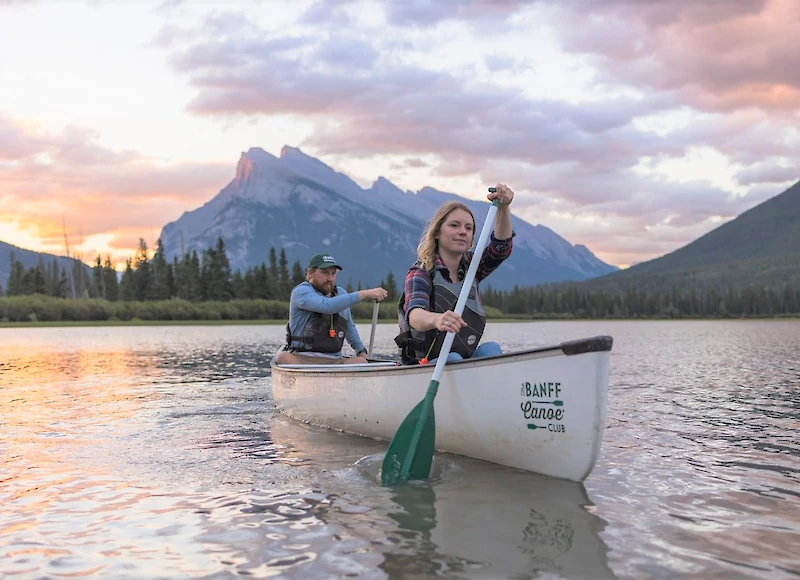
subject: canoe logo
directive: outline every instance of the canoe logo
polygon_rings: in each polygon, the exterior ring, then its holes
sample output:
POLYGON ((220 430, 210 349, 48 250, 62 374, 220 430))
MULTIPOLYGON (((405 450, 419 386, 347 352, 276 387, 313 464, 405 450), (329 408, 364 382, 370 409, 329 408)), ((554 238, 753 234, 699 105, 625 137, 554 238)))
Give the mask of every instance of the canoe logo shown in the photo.
POLYGON ((476 343, 477 339, 476 335, 470 335, 467 339, 467 344, 470 346, 474 345, 476 343))
POLYGON ((564 402, 559 398, 562 389, 561 382, 544 382, 532 383, 527 381, 522 384, 520 393, 523 399, 520 405, 524 418, 529 421, 536 421, 527 424, 527 428, 532 430, 545 429, 553 433, 565 433, 565 426, 562 422, 565 416, 564 402))
POLYGON ((338 336, 340 339, 344 338, 345 333, 343 332, 345 331, 339 331, 338 336))

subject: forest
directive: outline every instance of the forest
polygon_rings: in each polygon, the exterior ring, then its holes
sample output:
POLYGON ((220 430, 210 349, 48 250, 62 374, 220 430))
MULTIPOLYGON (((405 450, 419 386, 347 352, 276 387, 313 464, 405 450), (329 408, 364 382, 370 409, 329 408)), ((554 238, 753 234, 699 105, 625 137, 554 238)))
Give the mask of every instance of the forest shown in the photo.
MULTIPOLYGON (((6 289, 0 288, 0 321, 11 322, 142 320, 286 320, 291 289, 305 279, 305 269, 298 261, 289 266, 284 251, 270 248, 267 261, 243 271, 231 270, 223 239, 219 238, 215 246, 199 252, 193 251, 166 261, 160 239, 153 255, 142 238, 134 258, 127 260, 121 277, 107 258, 104 262, 99 255, 92 268, 75 259, 72 268, 61 268, 56 260, 26 268, 11 255, 11 267, 6 289)), ((583 288, 567 283, 508 289, 492 289, 489 278, 482 289, 482 298, 489 318, 535 319, 739 318, 744 317, 800 317, 800 289, 793 286, 731 285, 724 288, 687 288, 665 284, 645 290, 631 286, 616 290, 583 288)), ((391 271, 379 283, 389 292, 389 298, 381 304, 380 317, 387 320, 396 318, 397 283, 391 271)), ((354 317, 363 319, 371 317, 372 305, 358 304, 353 309, 354 317)), ((338 281, 349 291, 362 289, 361 281, 338 281)))

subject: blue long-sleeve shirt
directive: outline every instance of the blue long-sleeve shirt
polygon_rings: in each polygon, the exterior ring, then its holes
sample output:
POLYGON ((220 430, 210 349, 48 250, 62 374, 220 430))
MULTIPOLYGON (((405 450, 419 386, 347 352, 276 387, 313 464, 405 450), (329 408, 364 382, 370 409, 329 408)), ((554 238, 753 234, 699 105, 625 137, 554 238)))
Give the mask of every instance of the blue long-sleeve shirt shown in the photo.
MULTIPOLYGON (((337 287, 337 296, 326 296, 317 291, 307 280, 295 287, 291 292, 289 322, 291 335, 299 335, 314 313, 319 313, 330 315, 337 313, 345 319, 347 323, 345 338, 356 353, 365 349, 350 312, 350 306, 361 302, 358 292, 347 293, 343 287, 337 287)), ((339 353, 313 353, 303 352, 304 355, 311 354, 322 356, 338 357, 342 356, 341 350, 339 353)), ((302 346, 299 341, 293 341, 291 346, 296 347, 302 346)))

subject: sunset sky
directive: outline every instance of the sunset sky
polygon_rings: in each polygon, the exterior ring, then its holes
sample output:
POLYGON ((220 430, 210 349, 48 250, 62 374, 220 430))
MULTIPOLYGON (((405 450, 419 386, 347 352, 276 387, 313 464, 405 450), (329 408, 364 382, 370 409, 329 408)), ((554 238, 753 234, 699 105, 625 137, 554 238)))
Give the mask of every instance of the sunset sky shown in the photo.
POLYGON ((413 191, 428 186, 474 198, 483 197, 487 185, 505 181, 517 192, 513 214, 551 228, 571 242, 586 244, 600 259, 622 267, 670 252, 792 185, 800 175, 800 0, 461 0, 181 2, 0 1, 0 239, 23 248, 64 254, 64 224, 72 250, 91 263, 99 252, 119 262, 132 255, 140 236, 152 246, 164 225, 207 201, 231 180, 240 153, 255 146, 277 155, 283 145, 298 147, 368 187, 379 175, 413 191))

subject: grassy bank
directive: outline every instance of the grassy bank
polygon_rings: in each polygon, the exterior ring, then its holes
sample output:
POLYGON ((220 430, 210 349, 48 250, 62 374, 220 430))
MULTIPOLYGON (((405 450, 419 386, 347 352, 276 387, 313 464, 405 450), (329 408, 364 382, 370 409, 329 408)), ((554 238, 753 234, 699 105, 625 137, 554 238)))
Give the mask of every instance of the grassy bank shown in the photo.
MULTIPOLYGON (((219 324, 285 324, 289 314, 289 302, 274 300, 244 300, 193 302, 180 299, 157 301, 125 301, 113 302, 101 299, 67 299, 38 295, 0 297, 0 327, 36 326, 134 325, 161 325, 165 324, 188 325, 219 324)), ((358 322, 372 321, 373 303, 360 303, 350 308, 354 317, 358 322)), ((385 302, 380 305, 379 318, 383 321, 396 321, 396 303, 385 302)))
MULTIPOLYGON (((285 324, 288 318, 289 301, 265 300, 235 300, 223 302, 193 302, 182 300, 112 302, 100 299, 70 299, 56 298, 40 295, 0 297, 0 328, 63 326, 128 326, 179 325, 285 324)), ((489 320, 495 322, 522 322, 552 320, 594 320, 591 318, 578 318, 570 314, 541 313, 506 315, 496 308, 485 306, 489 320)), ((630 317, 610 316, 602 319, 627 320, 663 320, 676 319, 685 320, 716 319, 712 317, 660 315, 645 317, 634 316, 630 317)), ((373 303, 360 303, 350 308, 355 320, 361 324, 372 322, 373 303)), ((379 319, 381 323, 397 324, 396 301, 387 301, 380 304, 379 319)), ((776 316, 753 316, 747 318, 770 318, 797 319, 800 314, 776 316)))

